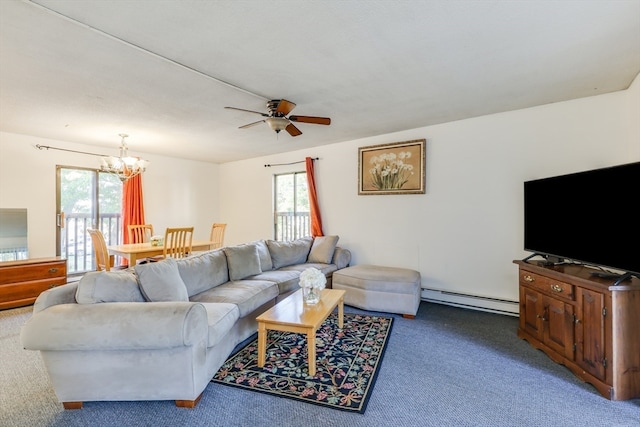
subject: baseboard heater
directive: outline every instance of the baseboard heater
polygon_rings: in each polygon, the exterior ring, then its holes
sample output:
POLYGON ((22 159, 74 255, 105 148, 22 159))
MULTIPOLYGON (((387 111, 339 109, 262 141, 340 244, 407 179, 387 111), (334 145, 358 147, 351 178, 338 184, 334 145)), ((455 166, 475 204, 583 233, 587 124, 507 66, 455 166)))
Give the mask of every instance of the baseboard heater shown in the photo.
POLYGON ((513 316, 519 316, 519 301, 514 301, 453 292, 441 290, 422 288, 421 299, 425 301, 430 302, 483 311, 513 316))

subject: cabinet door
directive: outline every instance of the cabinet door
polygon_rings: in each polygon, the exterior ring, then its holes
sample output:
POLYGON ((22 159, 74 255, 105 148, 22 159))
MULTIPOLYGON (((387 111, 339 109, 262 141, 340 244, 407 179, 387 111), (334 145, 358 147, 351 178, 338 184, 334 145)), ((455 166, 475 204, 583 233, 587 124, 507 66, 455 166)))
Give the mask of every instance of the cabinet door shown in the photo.
POLYGON ((593 375, 598 379, 605 380, 606 359, 605 358, 605 328, 604 315, 605 299, 603 294, 582 288, 577 288, 577 296, 576 337, 577 344, 576 355, 576 362, 587 372, 593 375))
POLYGON ((544 343, 554 350, 570 360, 574 359, 574 312, 573 306, 557 299, 546 296, 542 296, 544 329, 543 336, 544 343))
POLYGON ((520 286, 520 329, 527 332, 534 337, 542 341, 543 337, 543 316, 542 295, 536 291, 524 286, 520 286))

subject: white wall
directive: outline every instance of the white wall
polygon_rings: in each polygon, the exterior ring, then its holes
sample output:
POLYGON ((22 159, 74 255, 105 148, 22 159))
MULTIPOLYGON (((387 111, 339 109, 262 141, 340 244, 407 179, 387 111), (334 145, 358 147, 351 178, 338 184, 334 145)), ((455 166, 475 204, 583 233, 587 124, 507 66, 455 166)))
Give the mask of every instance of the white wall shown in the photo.
MULTIPOLYGON (((55 256, 56 165, 97 168, 100 158, 86 155, 53 150, 39 150, 35 148, 36 144, 95 153, 117 154, 118 148, 116 143, 111 151, 90 146, 9 133, 0 132, 0 208, 28 208, 28 240, 30 257, 42 257, 55 256)), ((219 222, 219 166, 215 164, 178 159, 136 152, 130 149, 132 155, 139 155, 151 162, 143 176, 144 201, 146 221, 154 225, 156 234, 163 234, 165 227, 194 226, 194 239, 208 239, 212 222, 219 222)))
MULTIPOLYGON (((224 164, 220 168, 221 190, 220 194, 221 218, 228 223, 226 243, 239 243, 261 238, 272 238, 272 174, 304 169, 304 164, 267 168, 263 164, 286 163, 301 160, 308 156, 321 158, 316 163, 316 178, 325 234, 340 235, 339 244, 352 250, 352 264, 374 264, 411 268, 420 271, 424 288, 428 288, 513 301, 518 301, 517 268, 511 261, 528 255, 523 250, 523 182, 527 180, 640 160, 640 77, 629 90, 605 95, 487 116, 255 159, 224 164), (426 195, 358 196, 357 191, 357 147, 427 138, 426 195)), ((305 132, 323 132, 309 127, 305 132)))
MULTIPOLYGON (((325 234, 339 234, 341 245, 352 250, 354 264, 367 263, 412 268, 421 272, 425 288, 517 301, 517 268, 510 262, 528 255, 522 249, 522 183, 526 180, 640 160, 640 76, 636 78, 629 90, 605 95, 476 118, 277 155, 219 165, 131 152, 152 161, 143 179, 147 220, 160 230, 168 226, 195 225, 197 238, 206 238, 212 222, 228 222, 225 240, 228 245, 272 236, 272 177, 274 173, 304 170, 304 165, 264 168, 265 164, 282 163, 303 160, 305 156, 320 157, 316 165, 316 176, 325 234), (427 192, 423 195, 357 196, 357 147, 422 138, 427 138, 427 192)), ((29 248, 31 257, 55 256, 55 165, 94 167, 98 158, 79 154, 34 149, 35 143, 83 151, 104 152, 89 146, 0 132, 0 207, 29 209, 29 248)), ((307 132, 322 132, 309 126, 307 132)))

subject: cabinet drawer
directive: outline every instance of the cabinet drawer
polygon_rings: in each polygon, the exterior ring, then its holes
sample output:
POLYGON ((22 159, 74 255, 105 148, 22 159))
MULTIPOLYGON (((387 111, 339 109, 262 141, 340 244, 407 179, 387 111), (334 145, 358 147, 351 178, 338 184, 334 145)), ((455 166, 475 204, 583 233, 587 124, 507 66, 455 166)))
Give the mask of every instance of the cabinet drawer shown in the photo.
POLYGON ((5 267, 0 270, 0 285, 9 283, 22 282, 42 279, 66 277, 66 261, 62 261, 58 262, 46 263, 30 265, 22 265, 5 267))
POLYGON ((42 292, 53 287, 66 284, 66 277, 61 278, 45 279, 9 284, 0 286, 0 309, 6 303, 27 299, 35 299, 42 292))
POLYGON ((574 286, 570 284, 524 270, 520 270, 520 283, 525 286, 535 289, 548 295, 569 301, 575 300, 574 286))

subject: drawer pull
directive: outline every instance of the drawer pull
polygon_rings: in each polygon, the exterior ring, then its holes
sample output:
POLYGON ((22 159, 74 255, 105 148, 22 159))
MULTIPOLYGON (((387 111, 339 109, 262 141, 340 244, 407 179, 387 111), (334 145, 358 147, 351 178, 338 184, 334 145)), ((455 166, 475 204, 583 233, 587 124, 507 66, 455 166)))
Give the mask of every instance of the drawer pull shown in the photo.
POLYGON ((47 271, 52 274, 54 273, 57 273, 58 272, 58 268, 51 268, 47 271))
POLYGON ((551 284, 553 285, 550 285, 551 289, 555 292, 557 292, 559 293, 563 291, 563 288, 559 285, 555 284, 551 284))
POLYGON ((529 282, 534 282, 535 278, 529 275, 526 275, 523 277, 524 281, 529 282))

